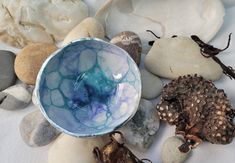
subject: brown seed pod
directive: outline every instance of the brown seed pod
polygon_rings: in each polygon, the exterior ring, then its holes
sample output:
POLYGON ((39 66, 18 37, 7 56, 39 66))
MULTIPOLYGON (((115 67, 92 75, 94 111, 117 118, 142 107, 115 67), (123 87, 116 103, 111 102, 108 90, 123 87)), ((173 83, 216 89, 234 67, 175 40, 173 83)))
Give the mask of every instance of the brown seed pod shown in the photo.
POLYGON ((162 120, 167 122, 172 125, 176 125, 176 134, 183 135, 187 142, 178 148, 183 152, 186 152, 195 147, 204 141, 208 141, 212 143, 219 144, 226 144, 230 143, 235 135, 235 127, 232 121, 235 115, 235 111, 232 107, 226 95, 223 90, 217 89, 213 83, 195 75, 193 76, 189 75, 187 76, 179 77, 178 79, 174 80, 165 86, 162 93, 161 101, 157 106, 158 114, 162 120))
POLYGON ((140 63, 141 58, 142 46, 141 41, 138 35, 133 32, 129 31, 126 31, 122 32, 113 37, 110 43, 114 44, 127 51, 129 54, 137 64, 138 66, 140 63))
POLYGON ((143 159, 141 160, 136 157, 124 144, 123 142, 124 140, 122 133, 118 131, 117 131, 110 134, 111 141, 102 148, 101 150, 97 147, 94 148, 93 153, 97 161, 97 163, 145 163, 145 161, 148 161, 149 163, 153 163, 151 161, 147 159, 143 159), (116 138, 117 134, 119 137, 119 139, 116 138))

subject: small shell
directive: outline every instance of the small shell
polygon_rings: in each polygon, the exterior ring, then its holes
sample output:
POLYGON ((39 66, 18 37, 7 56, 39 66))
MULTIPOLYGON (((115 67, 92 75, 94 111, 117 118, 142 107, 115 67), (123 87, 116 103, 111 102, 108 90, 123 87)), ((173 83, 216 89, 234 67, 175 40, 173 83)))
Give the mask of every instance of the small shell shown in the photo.
POLYGON ((138 35, 133 32, 129 31, 125 31, 123 32, 122 32, 113 37, 111 41, 110 42, 114 44, 127 51, 129 54, 137 64, 138 65, 140 64, 141 54, 142 48, 141 41, 138 35))

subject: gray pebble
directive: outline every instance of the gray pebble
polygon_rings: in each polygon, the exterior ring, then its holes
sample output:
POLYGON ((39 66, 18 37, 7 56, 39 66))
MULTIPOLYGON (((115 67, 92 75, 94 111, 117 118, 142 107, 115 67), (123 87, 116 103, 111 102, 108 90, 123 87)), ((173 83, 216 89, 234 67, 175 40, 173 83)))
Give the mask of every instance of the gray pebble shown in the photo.
POLYGON ((26 144, 32 147, 35 147, 44 146, 50 143, 55 139, 57 138, 57 137, 60 133, 59 131, 50 125, 50 124, 44 117, 39 110, 38 110, 29 114, 24 117, 20 124, 20 133, 22 138, 26 144))
POLYGON ((151 99, 155 98, 160 95, 161 92, 163 88, 163 85, 161 81, 158 77, 144 69, 143 69, 139 72, 141 72, 142 91, 142 97, 146 99, 151 99))
POLYGON ((25 84, 18 84, 13 86, 12 86, 1 92, 0 93, 0 108, 6 110, 16 110, 25 108, 28 104, 30 104, 32 96, 32 87, 25 84))
POLYGON ((0 91, 1 91, 7 88, 12 85, 16 82, 16 77, 14 69, 15 54, 9 51, 1 50, 0 51, 0 91))
POLYGON ((139 107, 137 112, 133 118, 124 126, 120 129, 126 139, 127 144, 136 147, 141 151, 146 151, 152 144, 155 138, 157 132, 159 128, 160 122, 158 115, 157 115, 155 107, 152 102, 144 99, 141 99, 139 107))
POLYGON ((168 138, 164 143, 162 148, 162 152, 161 155, 163 163, 182 163, 189 157, 190 151, 187 153, 183 153, 179 151, 178 147, 182 145, 184 142, 183 140, 176 136, 175 136, 168 138))

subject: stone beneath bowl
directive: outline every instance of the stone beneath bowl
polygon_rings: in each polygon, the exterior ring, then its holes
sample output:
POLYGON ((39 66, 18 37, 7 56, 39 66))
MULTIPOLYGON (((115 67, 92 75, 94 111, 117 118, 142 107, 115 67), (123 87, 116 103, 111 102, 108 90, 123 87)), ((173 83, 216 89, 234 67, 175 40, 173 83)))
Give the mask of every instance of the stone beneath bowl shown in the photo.
POLYGON ((137 66, 127 52, 116 46, 105 42, 101 40, 92 38, 85 38, 73 42, 62 49, 57 51, 46 60, 41 69, 38 75, 35 89, 37 101, 44 115, 50 123, 62 131, 73 136, 86 137, 102 135, 113 131, 131 118, 135 113, 138 107, 141 94, 141 83, 140 74, 137 66))

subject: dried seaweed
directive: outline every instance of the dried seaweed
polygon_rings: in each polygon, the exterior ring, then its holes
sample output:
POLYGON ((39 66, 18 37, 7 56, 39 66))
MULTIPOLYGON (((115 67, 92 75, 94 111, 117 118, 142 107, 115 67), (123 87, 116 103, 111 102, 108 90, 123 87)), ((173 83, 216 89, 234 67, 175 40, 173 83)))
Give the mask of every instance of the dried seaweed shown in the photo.
POLYGON ((235 70, 230 66, 226 66, 226 65, 222 63, 220 59, 216 57, 220 52, 224 51, 229 48, 230 43, 231 41, 231 37, 232 33, 230 33, 229 36, 228 40, 227 45, 224 49, 220 49, 216 48, 211 45, 204 43, 198 36, 194 35, 191 36, 192 40, 193 40, 198 44, 201 49, 200 50, 201 54, 206 58, 212 58, 215 62, 219 64, 223 70, 223 73, 229 77, 231 78, 229 79, 235 79, 235 70))

